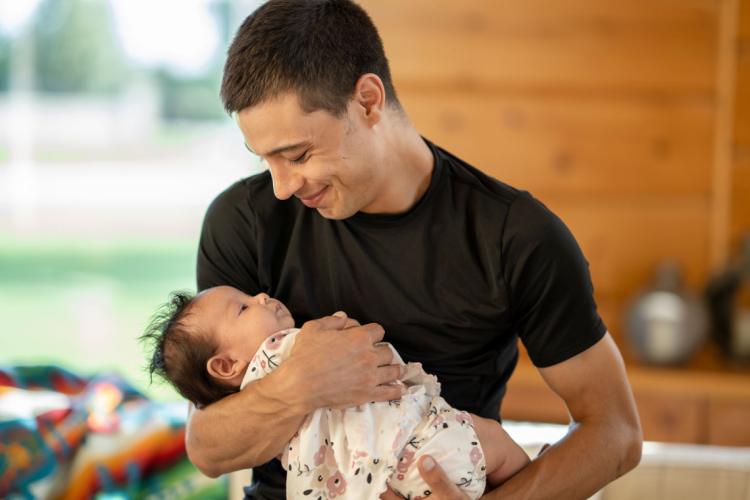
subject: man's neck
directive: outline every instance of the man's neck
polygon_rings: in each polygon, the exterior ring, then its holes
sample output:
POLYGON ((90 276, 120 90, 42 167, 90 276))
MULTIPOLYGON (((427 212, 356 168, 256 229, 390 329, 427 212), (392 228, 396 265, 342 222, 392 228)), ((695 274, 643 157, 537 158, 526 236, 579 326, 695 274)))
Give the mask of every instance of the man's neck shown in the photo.
POLYGON ((429 187, 434 167, 434 158, 430 149, 410 122, 405 118, 401 118, 391 127, 384 151, 382 166, 387 170, 387 176, 383 182, 383 192, 378 198, 384 202, 372 205, 365 211, 369 213, 394 214, 407 212, 423 197, 429 187))

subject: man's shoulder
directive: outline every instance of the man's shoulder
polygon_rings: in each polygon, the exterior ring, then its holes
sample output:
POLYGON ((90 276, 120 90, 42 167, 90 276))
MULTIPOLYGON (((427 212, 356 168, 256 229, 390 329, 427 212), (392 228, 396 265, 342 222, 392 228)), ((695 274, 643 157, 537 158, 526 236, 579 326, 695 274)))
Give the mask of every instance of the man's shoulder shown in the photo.
POLYGON ((225 189, 214 198, 212 204, 229 205, 236 205, 247 201, 257 197, 257 195, 268 189, 272 189, 271 177, 269 171, 264 171, 239 180, 238 180, 225 189))
POLYGON ((236 181, 216 196, 208 207, 208 215, 226 216, 247 213, 273 213, 283 201, 278 200, 274 195, 270 171, 264 171, 236 181))
POLYGON ((438 145, 434 145, 436 152, 444 167, 447 175, 455 189, 467 190, 470 194, 491 199, 509 206, 523 191, 511 185, 496 178, 438 145))
POLYGON ((496 178, 439 146, 433 145, 443 165, 452 187, 453 191, 463 191, 466 196, 475 200, 474 205, 480 208, 480 213, 489 214, 494 218, 500 213, 506 214, 506 225, 515 226, 521 231, 543 233, 553 226, 559 226, 562 222, 559 217, 529 191, 509 184, 496 178))

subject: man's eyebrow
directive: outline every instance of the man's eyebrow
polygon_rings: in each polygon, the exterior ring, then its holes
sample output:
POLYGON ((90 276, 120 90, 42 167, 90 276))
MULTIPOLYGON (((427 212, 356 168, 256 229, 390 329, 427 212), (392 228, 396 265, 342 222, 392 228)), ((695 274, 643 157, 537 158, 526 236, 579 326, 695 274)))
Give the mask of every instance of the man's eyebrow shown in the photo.
POLYGON ((264 155, 261 155, 252 150, 246 142, 244 144, 246 149, 257 156, 267 157, 276 155, 287 151, 299 149, 300 147, 309 145, 309 141, 304 141, 293 144, 290 144, 278 147, 270 151, 264 155))

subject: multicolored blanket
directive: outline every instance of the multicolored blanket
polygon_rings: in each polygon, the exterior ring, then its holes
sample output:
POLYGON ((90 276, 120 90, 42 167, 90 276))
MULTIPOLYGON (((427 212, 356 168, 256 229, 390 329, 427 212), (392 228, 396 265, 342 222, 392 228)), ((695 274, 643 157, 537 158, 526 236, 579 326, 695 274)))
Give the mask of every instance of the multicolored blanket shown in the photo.
POLYGON ((226 498, 226 487, 223 482, 209 479, 202 475, 187 461, 184 445, 185 419, 185 403, 154 403, 114 373, 85 378, 57 366, 28 366, 0 367, 0 498, 49 498, 72 499, 103 498, 226 498))

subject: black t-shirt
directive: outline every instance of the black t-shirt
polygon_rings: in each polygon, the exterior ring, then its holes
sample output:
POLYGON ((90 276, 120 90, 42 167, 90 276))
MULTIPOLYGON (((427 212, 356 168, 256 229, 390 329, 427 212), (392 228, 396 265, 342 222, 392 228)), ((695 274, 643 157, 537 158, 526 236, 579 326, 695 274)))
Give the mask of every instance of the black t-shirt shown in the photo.
MULTIPOLYGON (((249 294, 265 292, 286 304, 300 326, 303 322, 342 310, 362 323, 377 322, 385 329, 385 341, 391 342, 406 362, 418 361, 442 383, 442 396, 454 407, 498 420, 500 404, 517 359, 517 338, 521 338, 535 366, 544 367, 564 361, 596 343, 607 331, 596 310, 588 264, 573 236, 562 221, 532 196, 491 177, 426 140, 435 159, 430 185, 421 199, 406 213, 395 215, 356 214, 345 220, 328 220, 293 197, 281 202, 274 197, 269 171, 239 181, 220 194, 209 207, 204 222, 198 255, 197 278, 199 290, 218 285, 231 285, 249 294)), ((264 485, 253 490, 251 498, 284 498, 284 471, 276 460, 254 470, 264 485)))

